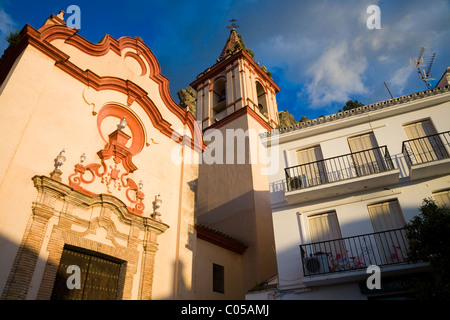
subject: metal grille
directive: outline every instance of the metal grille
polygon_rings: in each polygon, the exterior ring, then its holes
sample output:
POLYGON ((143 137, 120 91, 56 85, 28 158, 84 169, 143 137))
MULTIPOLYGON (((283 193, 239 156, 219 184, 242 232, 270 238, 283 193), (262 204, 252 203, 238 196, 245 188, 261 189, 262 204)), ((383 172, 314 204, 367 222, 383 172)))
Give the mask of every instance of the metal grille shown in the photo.
POLYGON ((370 265, 374 265, 381 266, 408 263, 406 254, 407 250, 406 231, 402 228, 397 229, 331 240, 310 243, 300 245, 301 255, 305 276, 347 271, 366 268, 370 265))
POLYGON ((335 157, 286 168, 285 169, 286 182, 288 191, 296 190, 323 184, 338 181, 374 174, 395 169, 392 160, 386 146, 383 146, 335 157))

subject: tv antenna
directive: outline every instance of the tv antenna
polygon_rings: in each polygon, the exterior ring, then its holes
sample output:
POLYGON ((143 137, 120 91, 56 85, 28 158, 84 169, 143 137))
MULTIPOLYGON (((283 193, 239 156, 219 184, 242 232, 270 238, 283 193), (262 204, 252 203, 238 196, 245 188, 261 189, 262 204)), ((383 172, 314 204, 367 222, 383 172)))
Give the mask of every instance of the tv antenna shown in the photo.
POLYGON ((431 86, 429 82, 431 80, 435 80, 437 79, 430 78, 431 73, 431 69, 436 53, 433 53, 429 63, 427 64, 429 65, 422 64, 424 63, 423 56, 425 49, 422 45, 421 50, 419 56, 414 65, 411 60, 410 58, 410 64, 417 69, 420 78, 426 85, 429 90, 431 86), (420 68, 426 68, 426 70, 422 69, 420 68))

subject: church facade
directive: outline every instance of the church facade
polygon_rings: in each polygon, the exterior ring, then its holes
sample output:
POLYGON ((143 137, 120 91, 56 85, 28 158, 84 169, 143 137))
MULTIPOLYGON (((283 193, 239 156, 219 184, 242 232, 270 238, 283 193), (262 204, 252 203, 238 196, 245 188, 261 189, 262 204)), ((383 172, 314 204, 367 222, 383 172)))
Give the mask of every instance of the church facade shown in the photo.
POLYGON ((238 49, 239 39, 234 29, 217 63, 197 78, 192 85, 199 95, 197 118, 174 102, 169 92, 168 79, 161 74, 160 65, 151 50, 137 37, 112 38, 108 34, 97 44, 91 43, 66 26, 63 13, 50 16, 39 30, 27 25, 21 30, 19 42, 6 50, 0 68, 0 104, 2 111, 0 122, 7 135, 2 141, 0 184, 0 198, 3 205, 0 214, 0 299, 132 299, 243 299, 247 290, 276 273, 268 182, 257 175, 258 167, 246 162, 236 165, 208 164, 199 160, 208 148, 202 137, 209 133, 237 129, 271 130, 278 124, 275 95, 279 88, 245 51, 238 49))

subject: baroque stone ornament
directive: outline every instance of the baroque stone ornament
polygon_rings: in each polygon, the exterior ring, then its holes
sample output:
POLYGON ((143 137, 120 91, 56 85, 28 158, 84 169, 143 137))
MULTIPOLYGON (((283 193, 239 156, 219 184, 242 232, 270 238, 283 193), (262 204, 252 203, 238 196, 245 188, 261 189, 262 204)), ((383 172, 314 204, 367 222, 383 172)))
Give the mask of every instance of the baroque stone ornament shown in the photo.
POLYGON ((85 166, 81 162, 75 165, 75 172, 69 176, 69 186, 78 191, 91 196, 96 194, 82 187, 81 184, 91 184, 98 178, 100 178, 101 183, 105 185, 108 193, 112 193, 115 190, 123 192, 125 197, 129 202, 131 206, 127 206, 128 210, 133 213, 138 215, 142 215, 145 207, 143 203, 144 194, 134 180, 126 176, 138 169, 132 162, 132 154, 126 144, 131 137, 121 130, 122 126, 118 127, 119 128, 109 135, 109 141, 102 150, 98 151, 97 154, 100 159, 100 163, 92 163, 85 166), (88 171, 90 173, 85 175, 88 171))
POLYGON ((53 179, 60 181, 61 181, 61 176, 62 172, 61 169, 60 169, 64 162, 65 162, 66 158, 64 155, 65 151, 65 149, 64 148, 54 160, 54 170, 50 173, 50 177, 53 179))
POLYGON ((162 201, 160 197, 160 195, 159 193, 156 197, 155 195, 155 199, 153 202, 153 210, 154 210, 152 214, 151 213, 151 217, 158 221, 161 221, 160 217, 161 215, 160 210, 159 210, 161 206, 162 201))

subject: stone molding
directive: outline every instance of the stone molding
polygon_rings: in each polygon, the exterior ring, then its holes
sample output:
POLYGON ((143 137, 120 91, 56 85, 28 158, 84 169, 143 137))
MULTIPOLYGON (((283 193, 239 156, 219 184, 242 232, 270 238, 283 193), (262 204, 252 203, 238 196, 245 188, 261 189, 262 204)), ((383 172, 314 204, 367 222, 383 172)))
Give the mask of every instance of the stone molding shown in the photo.
POLYGON ((113 257, 118 260, 122 261, 117 299, 132 299, 134 278, 138 275, 139 281, 138 299, 151 299, 155 257, 158 248, 157 236, 164 232, 169 226, 159 221, 149 218, 138 216, 130 212, 122 201, 113 196, 102 194, 91 196, 83 194, 56 180, 43 176, 34 176, 32 180, 38 192, 36 199, 32 205, 32 212, 1 299, 6 300, 22 300, 26 299, 39 257, 43 249, 48 252, 48 257, 38 293, 37 300, 43 300, 50 299, 59 264, 64 247, 68 246, 91 251, 113 257), (99 227, 106 230, 106 236, 101 239, 94 238, 99 227), (42 248, 45 236, 50 233, 47 248, 42 248), (97 216, 92 217, 94 211, 99 212, 97 216), (53 229, 48 230, 49 226, 53 229))

